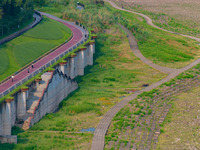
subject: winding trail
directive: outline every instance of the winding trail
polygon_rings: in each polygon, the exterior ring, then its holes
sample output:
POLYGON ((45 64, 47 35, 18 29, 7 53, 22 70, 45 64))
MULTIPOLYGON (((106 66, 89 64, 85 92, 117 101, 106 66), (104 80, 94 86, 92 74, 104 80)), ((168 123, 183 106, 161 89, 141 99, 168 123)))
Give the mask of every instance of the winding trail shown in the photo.
MULTIPOLYGON (((160 72, 168 73, 169 75, 163 79, 145 88, 138 92, 126 97, 110 109, 103 117, 98 124, 95 130, 92 143, 91 150, 102 150, 104 149, 105 141, 105 135, 109 127, 113 117, 130 101, 134 99, 140 94, 145 91, 149 91, 159 86, 164 83, 169 81, 177 76, 183 72, 191 68, 200 63, 200 59, 198 59, 190 64, 184 67, 179 69, 175 69, 163 67, 155 64, 150 61, 144 57, 141 53, 138 48, 137 42, 135 38, 131 32, 126 28, 121 25, 120 25, 123 30, 127 33, 130 46, 131 49, 135 55, 139 58, 146 64, 156 69, 162 71, 160 72)), ((123 9, 117 6, 115 3, 108 0, 103 0, 111 4, 114 8, 136 14, 141 16, 144 17, 148 24, 152 26, 161 30, 175 34, 181 35, 195 40, 199 42, 200 42, 200 39, 195 37, 181 34, 166 30, 159 27, 153 24, 151 19, 147 16, 143 14, 123 9)))
MULTIPOLYGON (((71 22, 66 21, 55 16, 45 13, 40 12, 41 14, 53 19, 62 23, 66 26, 71 29, 73 36, 70 41, 69 41, 58 48, 54 51, 34 63, 34 68, 31 68, 31 66, 20 72, 14 77, 14 81, 12 83, 12 79, 10 79, 0 85, 0 97, 2 97, 3 93, 9 89, 13 88, 13 89, 17 87, 17 84, 22 84, 22 81, 27 79, 28 76, 30 76, 30 74, 33 74, 38 71, 42 68, 44 68, 46 64, 50 62, 59 56, 73 48, 75 46, 80 42, 86 39, 85 38, 86 31, 80 27, 71 22), (28 70, 29 68, 29 72, 28 74, 28 70)), ((7 94, 6 92, 5 96, 7 94)))
POLYGON ((120 24, 118 25, 127 33, 130 47, 132 51, 136 57, 140 58, 141 61, 150 66, 153 68, 154 68, 164 73, 167 73, 168 74, 174 71, 177 71, 177 69, 164 67, 162 66, 157 65, 152 62, 143 56, 138 47, 137 41, 136 40, 132 33, 126 28, 120 24))

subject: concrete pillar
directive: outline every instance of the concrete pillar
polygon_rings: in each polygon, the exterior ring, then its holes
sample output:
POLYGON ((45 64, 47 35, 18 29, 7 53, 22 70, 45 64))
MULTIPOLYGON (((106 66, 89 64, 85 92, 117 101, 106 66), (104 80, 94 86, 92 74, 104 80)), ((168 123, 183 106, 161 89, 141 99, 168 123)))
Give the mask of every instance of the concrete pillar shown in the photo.
POLYGON ((69 75, 71 79, 74 79, 75 77, 75 60, 76 54, 74 54, 70 56, 69 63, 69 75))
POLYGON ((89 54, 88 60, 89 60, 88 64, 91 65, 93 65, 93 58, 94 48, 94 44, 90 44, 89 47, 88 56, 89 54))
POLYGON ((84 64, 85 62, 84 61, 85 57, 84 56, 84 51, 86 50, 85 46, 84 48, 80 48, 79 52, 77 53, 79 53, 77 59, 78 57, 78 75, 84 75, 84 66, 85 68, 84 64))
POLYGON ((59 63, 61 72, 64 74, 67 74, 67 66, 66 68, 67 64, 67 60, 65 63, 64 61, 59 63))
POLYGON ((11 135, 11 127, 12 129, 11 120, 11 101, 15 100, 13 99, 7 99, 6 98, 5 103, 3 107, 2 114, 3 112, 3 135, 11 135))
POLYGON ((21 94, 21 96, 18 96, 17 109, 17 118, 19 119, 23 119, 23 118, 26 114, 26 101, 28 97, 27 92, 28 92, 28 88, 25 88, 21 89, 21 92, 17 94, 21 94))
POLYGON ((84 66, 85 68, 88 64, 88 47, 86 47, 86 50, 84 52, 84 66))
POLYGON ((12 124, 10 125, 14 126, 16 121, 17 115, 17 96, 16 95, 18 94, 15 94, 14 101, 11 102, 11 111, 12 109, 11 113, 12 112, 11 116, 12 124))
POLYGON ((78 53, 75 58, 74 56, 74 76, 77 77, 78 75, 78 53))
POLYGON ((3 119, 2 114, 3 104, 0 104, 0 135, 2 135, 3 129, 3 119))

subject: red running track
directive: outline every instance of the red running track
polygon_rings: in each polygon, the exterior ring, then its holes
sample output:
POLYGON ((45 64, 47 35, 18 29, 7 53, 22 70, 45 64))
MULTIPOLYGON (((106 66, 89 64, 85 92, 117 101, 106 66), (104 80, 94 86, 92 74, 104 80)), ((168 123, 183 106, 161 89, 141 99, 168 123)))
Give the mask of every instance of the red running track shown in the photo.
POLYGON ((39 69, 51 60, 55 58, 63 53, 68 49, 79 42, 82 38, 83 36, 81 30, 74 26, 70 24, 63 21, 59 21, 61 22, 72 30, 72 32, 73 36, 71 40, 51 53, 48 55, 44 57, 38 61, 34 64, 34 68, 32 69, 30 65, 29 70, 29 74, 28 72, 28 68, 19 73, 14 77, 14 81, 12 83, 12 79, 10 79, 4 83, 3 82, 0 86, 0 93, 6 92, 5 91, 13 86, 20 81, 24 79, 28 76, 35 71, 39 69))

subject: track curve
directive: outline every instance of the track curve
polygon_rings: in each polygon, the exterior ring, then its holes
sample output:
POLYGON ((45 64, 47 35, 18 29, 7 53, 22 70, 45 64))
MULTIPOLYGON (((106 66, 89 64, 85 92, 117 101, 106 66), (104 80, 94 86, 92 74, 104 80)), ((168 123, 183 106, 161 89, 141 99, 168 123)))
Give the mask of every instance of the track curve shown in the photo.
POLYGON ((12 83, 12 79, 10 79, 0 85, 0 95, 8 89, 14 86, 18 83, 25 79, 32 73, 33 73, 38 70, 50 61, 52 60, 66 51, 67 51, 72 47, 81 41, 85 38, 84 34, 85 31, 78 27, 78 26, 71 22, 66 21, 49 14, 45 13, 41 13, 41 14, 51 18, 62 23, 66 26, 71 29, 73 36, 71 40, 65 44, 58 48, 54 51, 46 56, 37 61, 34 65, 34 68, 29 67, 17 74, 14 78, 14 80, 12 83), (28 74, 28 70, 27 72, 28 68, 29 68, 29 72, 28 74))
MULTIPOLYGON (((159 86, 164 83, 169 81, 185 71, 191 68, 200 63, 200 59, 198 59, 190 64, 184 67, 179 69, 165 68, 167 71, 165 70, 163 71, 164 68, 160 66, 153 64, 146 59, 141 53, 138 49, 137 43, 134 36, 131 33, 129 30, 122 26, 121 26, 124 31, 132 35, 133 37, 131 37, 131 41, 129 37, 129 42, 131 49, 137 57, 138 57, 145 63, 149 65, 154 68, 166 73, 170 74, 165 78, 145 88, 138 92, 126 97, 110 109, 103 117, 98 124, 95 130, 92 143, 91 150, 102 150, 104 149, 105 141, 105 135, 109 127, 113 117, 130 101, 134 99, 140 94, 145 91, 149 91, 159 86)), ((195 40, 199 42, 200 42, 200 39, 195 37, 181 34, 166 30, 159 27, 153 24, 152 20, 147 16, 143 14, 123 9, 117 6, 115 3, 108 0, 103 0, 111 4, 114 8, 136 14, 141 16, 144 17, 148 24, 152 26, 161 30, 175 34, 181 35, 195 40)))

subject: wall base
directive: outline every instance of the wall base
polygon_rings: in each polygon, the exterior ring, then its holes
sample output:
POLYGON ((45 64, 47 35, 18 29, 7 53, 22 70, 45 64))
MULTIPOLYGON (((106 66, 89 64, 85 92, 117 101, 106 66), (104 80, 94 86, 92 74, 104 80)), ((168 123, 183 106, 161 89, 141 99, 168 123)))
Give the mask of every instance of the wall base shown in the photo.
POLYGON ((0 141, 3 145, 3 143, 8 143, 13 144, 11 143, 17 144, 17 136, 16 135, 12 135, 10 136, 0 136, 0 141))

